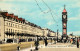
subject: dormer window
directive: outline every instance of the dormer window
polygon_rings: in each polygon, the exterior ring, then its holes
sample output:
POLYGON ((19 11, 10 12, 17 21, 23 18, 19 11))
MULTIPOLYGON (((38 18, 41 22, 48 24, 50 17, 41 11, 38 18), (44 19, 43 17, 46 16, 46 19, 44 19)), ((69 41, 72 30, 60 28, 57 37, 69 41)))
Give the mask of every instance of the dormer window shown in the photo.
POLYGON ((22 24, 22 21, 21 22, 22 24))
POLYGON ((19 22, 20 24, 20 21, 19 22))

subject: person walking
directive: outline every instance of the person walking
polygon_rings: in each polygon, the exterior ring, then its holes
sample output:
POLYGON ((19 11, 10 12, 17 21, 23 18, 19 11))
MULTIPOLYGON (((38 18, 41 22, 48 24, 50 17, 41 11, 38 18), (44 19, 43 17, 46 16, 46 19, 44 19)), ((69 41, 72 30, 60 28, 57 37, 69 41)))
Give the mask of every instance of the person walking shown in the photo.
POLYGON ((47 43, 47 38, 44 39, 45 43, 45 46, 47 46, 48 42, 47 43))
POLYGON ((37 35, 35 42, 35 50, 38 50, 39 42, 38 36, 37 35))
POLYGON ((71 45, 73 42, 72 37, 71 39, 71 45))

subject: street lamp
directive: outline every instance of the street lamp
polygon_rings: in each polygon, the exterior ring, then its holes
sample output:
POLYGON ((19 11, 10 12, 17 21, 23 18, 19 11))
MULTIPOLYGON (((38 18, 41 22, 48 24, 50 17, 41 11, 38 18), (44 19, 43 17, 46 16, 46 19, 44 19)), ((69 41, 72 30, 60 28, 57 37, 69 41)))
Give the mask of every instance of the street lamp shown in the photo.
POLYGON ((57 31, 57 43, 58 41, 58 29, 57 31))

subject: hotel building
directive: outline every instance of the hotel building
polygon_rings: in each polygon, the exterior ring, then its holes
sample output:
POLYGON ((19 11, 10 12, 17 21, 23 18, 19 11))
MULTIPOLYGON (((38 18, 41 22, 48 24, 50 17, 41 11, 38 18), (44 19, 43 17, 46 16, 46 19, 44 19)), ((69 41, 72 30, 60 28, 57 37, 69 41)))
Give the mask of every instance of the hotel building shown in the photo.
POLYGON ((23 41, 26 40, 24 41, 34 40, 35 38, 35 36, 41 37, 44 36, 46 37, 47 35, 51 36, 55 36, 55 32, 51 31, 47 29, 43 29, 39 26, 30 22, 29 22, 26 20, 22 18, 20 18, 12 13, 13 14, 10 14, 7 12, 0 11, 0 40, 3 40, 1 41, 5 40, 5 43, 8 39, 12 39, 15 43, 15 40, 18 41, 21 39, 23 39, 23 41))

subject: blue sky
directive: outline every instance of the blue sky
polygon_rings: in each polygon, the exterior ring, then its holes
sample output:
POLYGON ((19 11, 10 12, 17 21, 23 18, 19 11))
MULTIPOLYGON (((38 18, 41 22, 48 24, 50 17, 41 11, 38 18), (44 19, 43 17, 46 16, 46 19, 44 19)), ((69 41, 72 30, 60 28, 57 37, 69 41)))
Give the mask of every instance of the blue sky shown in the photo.
POLYGON ((58 29, 59 29, 59 33, 62 34, 61 31, 62 33, 62 20, 61 22, 62 18, 62 12, 64 8, 64 3, 66 5, 66 9, 68 13, 68 23, 67 28, 68 34, 72 33, 72 31, 74 35, 80 35, 80 1, 78 0, 44 0, 51 9, 51 11, 50 11, 46 5, 44 4, 43 4, 42 0, 37 0, 39 5, 42 9, 44 12, 48 12, 49 13, 45 13, 41 12, 41 11, 37 5, 35 1, 36 0, 0 0, 0 9, 2 10, 6 10, 10 13, 14 13, 14 14, 19 16, 20 17, 25 18, 27 20, 40 26, 43 28, 48 28, 56 32, 57 30, 58 29), (53 16, 56 21, 56 22, 52 19, 50 12, 51 12, 52 12, 53 16), (56 23, 57 21, 59 23, 56 23))

